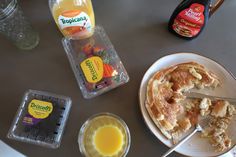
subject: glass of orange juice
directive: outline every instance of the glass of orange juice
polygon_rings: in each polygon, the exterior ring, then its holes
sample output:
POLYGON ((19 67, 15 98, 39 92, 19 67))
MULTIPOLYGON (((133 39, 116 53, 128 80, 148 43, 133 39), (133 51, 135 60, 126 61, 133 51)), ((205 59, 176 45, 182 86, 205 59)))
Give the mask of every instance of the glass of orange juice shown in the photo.
POLYGON ((62 33, 65 37, 74 37, 83 39, 84 38, 90 37, 93 33, 93 31, 95 26, 95 22, 94 13, 91 0, 49 0, 49 6, 54 19, 58 27, 62 33))
POLYGON ((127 154, 129 150, 131 142, 131 139, 129 130, 126 124, 122 119, 115 115, 110 113, 101 113, 93 116, 88 119, 83 125, 80 130, 78 140, 79 145, 81 153, 85 156, 88 157, 125 157, 127 154))

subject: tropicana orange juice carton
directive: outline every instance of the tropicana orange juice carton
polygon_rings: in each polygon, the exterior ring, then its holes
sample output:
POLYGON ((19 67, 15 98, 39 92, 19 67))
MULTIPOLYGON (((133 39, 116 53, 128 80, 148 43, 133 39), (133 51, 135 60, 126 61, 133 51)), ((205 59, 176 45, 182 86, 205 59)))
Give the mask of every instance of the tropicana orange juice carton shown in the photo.
POLYGON ((91 36, 93 33, 95 22, 94 14, 91 0, 49 0, 49 4, 52 14, 57 25, 60 30, 65 37, 74 37, 82 39, 91 36))

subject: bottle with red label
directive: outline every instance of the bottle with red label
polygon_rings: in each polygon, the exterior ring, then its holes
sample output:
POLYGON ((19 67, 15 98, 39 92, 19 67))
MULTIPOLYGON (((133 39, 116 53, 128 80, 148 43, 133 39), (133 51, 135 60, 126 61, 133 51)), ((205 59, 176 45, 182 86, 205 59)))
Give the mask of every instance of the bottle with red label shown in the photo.
POLYGON ((174 11, 169 21, 168 25, 168 29, 173 33, 176 35, 185 39, 191 39, 195 38, 201 33, 207 22, 209 18, 220 6, 224 1, 225 0, 218 0, 213 7, 211 3, 212 0, 183 0, 177 7, 174 11))

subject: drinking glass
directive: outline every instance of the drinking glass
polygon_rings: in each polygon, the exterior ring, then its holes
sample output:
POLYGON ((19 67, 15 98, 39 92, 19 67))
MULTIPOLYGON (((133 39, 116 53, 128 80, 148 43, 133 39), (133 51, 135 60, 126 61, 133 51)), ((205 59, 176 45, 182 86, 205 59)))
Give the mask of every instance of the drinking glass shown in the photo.
POLYGON ((37 32, 33 29, 30 23, 26 17, 25 17, 23 12, 16 0, 1 0, 0 3, 0 33, 10 40, 20 49, 27 50, 32 49, 38 45, 39 41, 39 36, 37 32))

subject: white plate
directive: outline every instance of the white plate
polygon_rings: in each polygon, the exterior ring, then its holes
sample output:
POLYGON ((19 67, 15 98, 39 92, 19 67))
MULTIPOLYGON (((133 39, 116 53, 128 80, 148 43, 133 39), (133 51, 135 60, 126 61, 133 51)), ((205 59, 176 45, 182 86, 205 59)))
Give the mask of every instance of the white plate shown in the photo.
POLYGON ((26 157, 26 156, 20 153, 14 149, 7 145, 7 144, 0 140, 0 157, 26 157))
MULTIPOLYGON (((205 90, 200 92, 204 92, 208 94, 219 96, 225 96, 229 97, 236 98, 236 81, 235 77, 226 70, 221 65, 214 61, 210 59, 197 54, 191 53, 175 53, 177 54, 168 55, 159 59, 148 69, 143 78, 140 87, 139 91, 139 95, 140 107, 142 115, 146 124, 153 134, 163 143, 170 148, 172 145, 171 141, 166 139, 155 125, 149 115, 145 107, 146 91, 146 87, 149 80, 155 72, 161 69, 166 68, 170 66, 185 62, 194 61, 198 63, 203 65, 214 73, 220 78, 222 85, 214 90, 209 91, 205 90)), ((209 143, 207 139, 198 138, 200 136, 196 134, 190 139, 176 150, 179 153, 188 156, 203 157, 210 157, 222 155, 222 153, 216 153, 209 143)), ((236 142, 236 136, 234 136, 236 131, 236 127, 231 126, 236 126, 236 122, 235 117, 229 128, 229 135, 232 139, 234 145, 236 142)), ((232 151, 226 154, 223 152, 225 157, 234 157, 232 151)))

